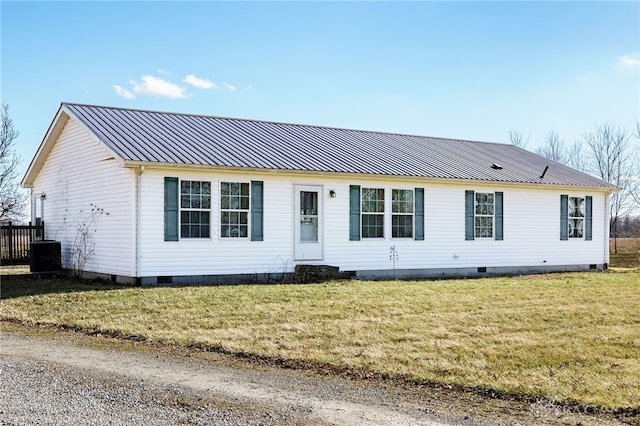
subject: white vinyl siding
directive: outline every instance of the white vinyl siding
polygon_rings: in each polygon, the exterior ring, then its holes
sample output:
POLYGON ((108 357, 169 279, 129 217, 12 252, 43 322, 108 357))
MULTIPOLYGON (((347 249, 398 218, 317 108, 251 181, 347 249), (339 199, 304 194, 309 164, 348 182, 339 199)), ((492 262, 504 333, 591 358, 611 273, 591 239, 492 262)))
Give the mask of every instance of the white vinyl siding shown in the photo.
MULTIPOLYGON (((144 220, 141 224, 141 276, 243 274, 292 272, 297 262, 293 258, 294 184, 323 186, 324 256, 322 260, 310 262, 337 266, 346 271, 391 269, 390 247, 395 245, 397 256, 396 269, 507 267, 599 264, 606 263, 605 236, 596 224, 604 222, 606 195, 593 193, 593 243, 580 240, 570 241, 570 250, 558 240, 558 201, 561 191, 495 186, 483 186, 470 188, 480 193, 504 192, 504 234, 519 238, 508 238, 498 244, 492 238, 481 238, 468 245, 464 234, 464 193, 470 186, 436 183, 431 184, 409 179, 384 185, 389 203, 392 187, 425 187, 425 241, 418 241, 408 238, 392 239, 390 231, 386 238, 369 238, 356 241, 349 241, 349 185, 360 185, 364 188, 381 188, 381 182, 376 180, 325 178, 302 178, 283 174, 279 176, 261 175, 255 177, 264 181, 264 241, 253 242, 245 238, 223 238, 220 229, 220 210, 214 205, 212 209, 211 240, 181 240, 179 252, 172 243, 163 242, 162 187, 166 171, 147 170, 142 176, 143 182, 142 199, 144 220), (329 190, 335 191, 335 198, 329 196, 329 190)), ((220 200, 220 182, 237 182, 242 174, 186 171, 179 173, 181 179, 212 181, 212 200, 220 200)), ((385 214, 384 229, 392 229, 392 214, 385 214)))
POLYGON ((62 249, 62 267, 72 268, 70 252, 77 234, 77 227, 72 222, 86 219, 94 207, 103 209, 106 214, 96 216, 95 231, 90 233, 95 252, 88 259, 84 270, 91 272, 129 276, 134 275, 135 219, 135 176, 132 170, 121 167, 110 151, 83 128, 71 120, 66 124, 33 183, 32 194, 46 194, 42 207, 46 238, 60 241, 62 249))

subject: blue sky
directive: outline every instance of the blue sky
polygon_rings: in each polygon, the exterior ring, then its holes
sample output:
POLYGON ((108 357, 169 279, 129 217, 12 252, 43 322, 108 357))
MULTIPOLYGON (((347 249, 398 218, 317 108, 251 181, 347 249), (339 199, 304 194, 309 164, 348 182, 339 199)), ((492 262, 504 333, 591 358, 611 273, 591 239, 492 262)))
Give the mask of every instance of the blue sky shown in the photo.
POLYGON ((17 144, 26 170, 61 102, 70 102, 257 119, 499 142, 507 142, 510 128, 529 136, 529 149, 535 150, 550 131, 555 131, 569 144, 604 120, 631 130, 640 118, 640 2, 165 2, 16 2, 1 0, 1 102, 9 104, 15 128, 21 132, 17 144))

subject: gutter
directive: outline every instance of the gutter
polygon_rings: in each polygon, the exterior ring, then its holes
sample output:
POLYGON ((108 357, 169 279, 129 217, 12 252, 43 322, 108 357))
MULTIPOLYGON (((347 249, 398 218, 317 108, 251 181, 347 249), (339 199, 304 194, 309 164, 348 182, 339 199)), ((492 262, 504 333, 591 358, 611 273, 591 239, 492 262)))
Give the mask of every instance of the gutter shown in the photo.
POLYGON ((601 186, 575 185, 535 182, 524 182, 501 180, 491 180, 433 177, 417 176, 400 174, 394 175, 389 175, 349 172, 321 171, 286 169, 269 169, 252 167, 222 166, 199 164, 167 163, 125 160, 124 167, 136 168, 146 166, 151 169, 166 170, 205 171, 219 173, 236 173, 256 175, 283 175, 313 177, 325 178, 330 177, 341 179, 367 179, 371 180, 400 181, 413 180, 427 183, 444 184, 492 186, 531 188, 549 188, 572 191, 582 189, 591 191, 612 193, 621 189, 613 185, 601 186))

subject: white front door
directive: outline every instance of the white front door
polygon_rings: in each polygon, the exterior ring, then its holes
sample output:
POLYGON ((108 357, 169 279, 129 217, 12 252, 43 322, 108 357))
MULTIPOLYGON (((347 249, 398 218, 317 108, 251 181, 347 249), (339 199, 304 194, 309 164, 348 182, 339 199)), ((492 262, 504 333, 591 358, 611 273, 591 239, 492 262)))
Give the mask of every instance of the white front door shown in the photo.
POLYGON ((323 256, 322 205, 322 186, 305 186, 299 185, 294 187, 295 194, 294 215, 294 256, 295 260, 321 260, 323 256))

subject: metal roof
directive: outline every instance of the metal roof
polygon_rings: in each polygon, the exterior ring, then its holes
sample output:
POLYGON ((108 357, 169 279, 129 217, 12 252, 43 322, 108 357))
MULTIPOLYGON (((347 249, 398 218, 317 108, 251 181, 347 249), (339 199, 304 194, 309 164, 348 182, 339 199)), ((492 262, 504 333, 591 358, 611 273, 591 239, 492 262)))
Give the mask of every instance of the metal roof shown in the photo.
POLYGON ((595 187, 613 189, 617 187, 594 177, 575 170, 513 145, 400 134, 252 120, 63 103, 60 109, 82 123, 113 151, 126 162, 196 165, 275 170, 345 173, 426 178, 595 187), (541 179, 547 165, 548 169, 541 179))

